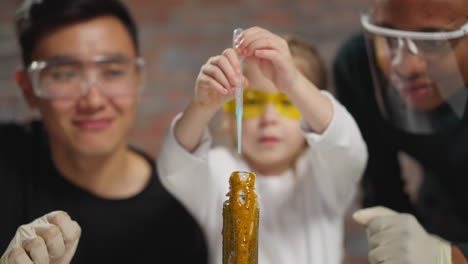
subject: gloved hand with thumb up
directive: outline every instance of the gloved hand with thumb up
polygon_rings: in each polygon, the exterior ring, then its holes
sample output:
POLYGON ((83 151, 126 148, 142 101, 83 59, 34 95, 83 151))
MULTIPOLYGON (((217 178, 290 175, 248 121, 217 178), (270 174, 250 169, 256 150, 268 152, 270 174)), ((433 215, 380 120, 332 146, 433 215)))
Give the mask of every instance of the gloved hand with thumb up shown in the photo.
POLYGON ((428 234, 412 214, 399 213, 387 208, 378 206, 359 210, 353 214, 353 219, 357 222, 365 226, 366 230, 369 247, 369 263, 374 264, 452 264, 451 246, 450 243, 434 235, 428 234))

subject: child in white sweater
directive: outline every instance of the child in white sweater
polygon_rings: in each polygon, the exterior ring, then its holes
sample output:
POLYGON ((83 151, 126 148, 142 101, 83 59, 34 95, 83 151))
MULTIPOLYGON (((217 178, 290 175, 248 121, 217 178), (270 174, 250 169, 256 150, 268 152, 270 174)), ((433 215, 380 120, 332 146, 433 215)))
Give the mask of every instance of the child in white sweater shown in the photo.
POLYGON ((237 41, 238 47, 234 49, 227 49, 220 55, 212 57, 202 67, 195 86, 195 95, 185 111, 174 119, 158 157, 158 168, 161 179, 166 188, 186 206, 200 223, 208 240, 210 264, 220 264, 222 256, 222 207, 229 189, 228 179, 233 171, 251 171, 257 174, 256 190, 259 195, 260 214, 258 256, 260 264, 313 264, 337 264, 342 261, 343 237, 343 222, 346 210, 356 190, 367 160, 367 149, 356 123, 344 107, 335 100, 331 94, 319 90, 316 85, 325 86, 324 68, 314 48, 299 39, 291 38, 287 40, 262 28, 254 27, 244 31, 237 41), (212 148, 208 124, 217 111, 224 105, 232 137, 236 138, 234 107, 231 101, 234 97, 234 87, 240 82, 245 83, 242 154, 238 155, 234 148, 222 147, 212 148), (237 55, 244 57, 243 77, 241 78, 241 64, 237 55))

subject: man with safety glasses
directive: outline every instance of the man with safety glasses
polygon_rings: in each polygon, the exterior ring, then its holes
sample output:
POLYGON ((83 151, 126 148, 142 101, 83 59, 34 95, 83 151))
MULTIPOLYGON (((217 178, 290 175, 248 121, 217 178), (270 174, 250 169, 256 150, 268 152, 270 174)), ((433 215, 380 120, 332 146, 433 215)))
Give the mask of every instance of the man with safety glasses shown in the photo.
POLYGON ((30 107, 40 112, 42 120, 24 124, 0 124, 0 264, 55 263, 206 263, 206 256, 203 239, 195 221, 179 202, 164 189, 159 181, 153 159, 143 152, 128 145, 128 137, 136 111, 143 79, 144 61, 140 56, 136 27, 126 8, 117 0, 40 0, 24 2, 17 12, 16 25, 24 67, 16 72, 16 79, 30 107))
POLYGON ((366 225, 370 248, 369 259, 371 263, 456 263, 462 258, 459 248, 468 256, 468 193, 465 188, 468 184, 468 118, 467 114, 468 88, 468 0, 375 0, 371 12, 361 15, 362 33, 352 37, 340 50, 334 62, 334 78, 338 97, 353 115, 360 127, 369 149, 369 160, 363 182, 364 206, 382 205, 407 214, 403 214, 381 207, 366 209, 355 214, 355 220, 366 225), (398 156, 400 152, 405 153, 416 160, 422 167, 423 178, 416 202, 412 204, 405 192, 398 156))

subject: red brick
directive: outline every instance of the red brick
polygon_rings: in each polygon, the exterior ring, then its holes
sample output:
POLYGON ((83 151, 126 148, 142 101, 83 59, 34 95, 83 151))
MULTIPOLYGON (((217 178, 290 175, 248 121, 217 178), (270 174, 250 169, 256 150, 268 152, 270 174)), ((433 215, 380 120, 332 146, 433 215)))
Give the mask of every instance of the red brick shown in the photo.
POLYGON ((274 10, 260 11, 255 13, 249 17, 249 20, 252 21, 252 25, 271 25, 290 26, 294 25, 297 21, 295 15, 291 12, 280 9, 278 9, 274 10))

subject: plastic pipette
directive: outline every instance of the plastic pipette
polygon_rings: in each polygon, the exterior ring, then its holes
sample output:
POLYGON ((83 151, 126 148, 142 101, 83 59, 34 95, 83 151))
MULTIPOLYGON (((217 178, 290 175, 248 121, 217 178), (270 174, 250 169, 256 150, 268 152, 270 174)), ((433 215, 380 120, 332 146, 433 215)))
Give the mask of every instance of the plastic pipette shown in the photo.
MULTIPOLYGON (((239 82, 235 88, 235 97, 236 111, 237 133, 237 142, 238 152, 240 155, 242 148, 241 150, 242 136, 242 128, 243 106, 243 93, 242 76, 240 76, 239 81, 239 82)), ((243 31, 244 30, 240 28, 236 28, 234 31, 233 36, 233 48, 236 49, 237 45, 236 46, 236 41, 243 31)), ((240 57, 241 62, 242 61, 243 57, 240 57)))

